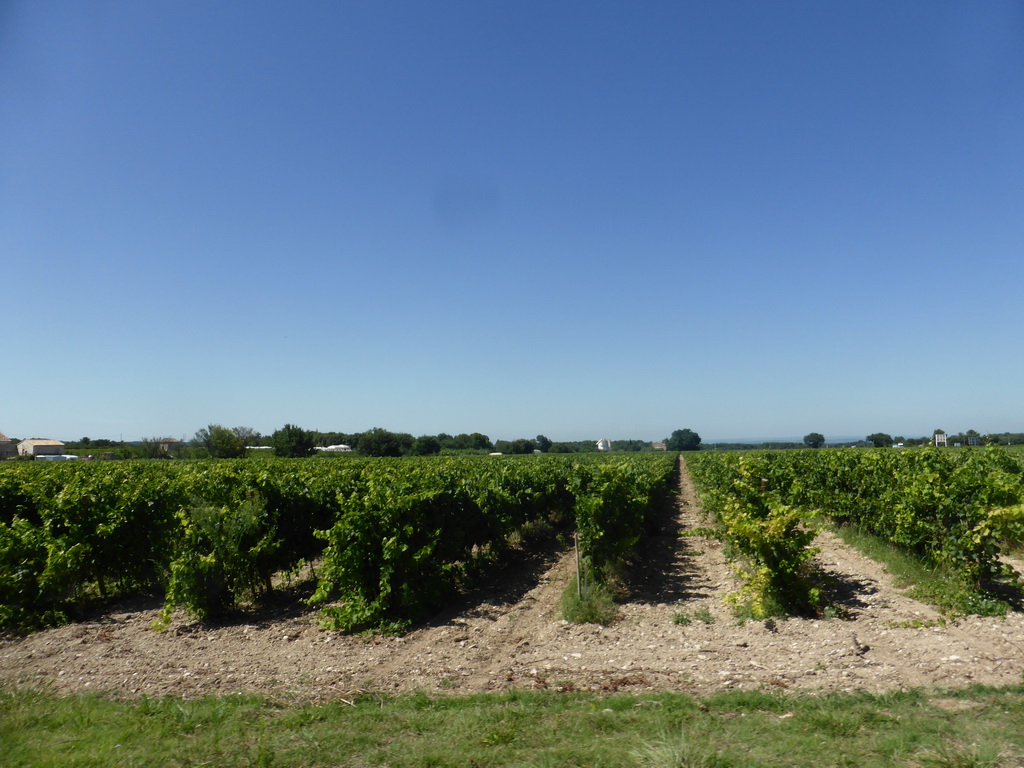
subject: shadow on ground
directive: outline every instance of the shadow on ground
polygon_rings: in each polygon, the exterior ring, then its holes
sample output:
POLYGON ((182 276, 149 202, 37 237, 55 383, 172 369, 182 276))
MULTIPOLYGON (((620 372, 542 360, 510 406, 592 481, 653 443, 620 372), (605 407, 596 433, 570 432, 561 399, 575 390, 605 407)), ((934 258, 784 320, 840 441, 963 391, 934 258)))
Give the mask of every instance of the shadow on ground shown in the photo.
POLYGON ((695 566, 693 544, 685 535, 685 531, 680 519, 681 507, 693 502, 674 493, 665 504, 649 535, 641 542, 626 575, 627 589, 627 600, 639 603, 666 604, 706 597, 710 594, 705 575, 695 566))

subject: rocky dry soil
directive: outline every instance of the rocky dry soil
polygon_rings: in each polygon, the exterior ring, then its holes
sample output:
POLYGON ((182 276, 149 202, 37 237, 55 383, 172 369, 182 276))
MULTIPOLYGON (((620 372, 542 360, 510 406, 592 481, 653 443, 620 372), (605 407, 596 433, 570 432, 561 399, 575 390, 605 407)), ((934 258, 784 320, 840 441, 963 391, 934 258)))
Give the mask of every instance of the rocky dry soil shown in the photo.
POLYGON ((903 595, 881 566, 852 550, 826 531, 817 538, 819 568, 837 578, 845 614, 843 619, 738 623, 723 598, 737 588, 734 576, 716 543, 695 537, 680 538, 680 532, 701 525, 693 489, 684 467, 676 516, 642 554, 617 622, 611 626, 569 625, 559 618, 558 602, 575 566, 572 553, 551 553, 520 564, 496 582, 502 588, 485 590, 403 637, 353 637, 318 629, 315 613, 291 607, 248 615, 233 624, 199 625, 182 618, 160 633, 151 629, 160 609, 157 603, 126 604, 101 617, 21 638, 0 639, 0 685, 42 687, 59 693, 106 691, 129 697, 171 694, 187 697, 243 691, 306 700, 345 698, 360 691, 393 692, 416 690, 457 693, 523 688, 618 691, 662 690, 703 694, 728 689, 755 688, 829 692, 860 690, 879 692, 911 688, 955 688, 977 683, 1001 685, 1022 683, 1024 668, 1024 614, 995 618, 966 617, 940 626, 938 612, 903 595), (691 618, 687 625, 673 620, 682 613, 691 618))

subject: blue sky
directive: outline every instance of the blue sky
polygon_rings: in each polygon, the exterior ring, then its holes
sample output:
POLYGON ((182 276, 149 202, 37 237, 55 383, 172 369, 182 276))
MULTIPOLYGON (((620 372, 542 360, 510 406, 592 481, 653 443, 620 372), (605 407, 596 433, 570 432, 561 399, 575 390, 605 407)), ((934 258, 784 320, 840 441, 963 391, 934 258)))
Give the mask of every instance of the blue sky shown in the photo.
POLYGON ((188 437, 210 422, 270 432, 286 423, 327 431, 483 432, 495 439, 661 438, 685 426, 710 439, 946 431, 1023 431, 1024 331, 1024 6, 1016 2, 487 2, 15 2, 0 4, 0 293, 6 313, 0 384, 0 431, 16 437, 188 437))

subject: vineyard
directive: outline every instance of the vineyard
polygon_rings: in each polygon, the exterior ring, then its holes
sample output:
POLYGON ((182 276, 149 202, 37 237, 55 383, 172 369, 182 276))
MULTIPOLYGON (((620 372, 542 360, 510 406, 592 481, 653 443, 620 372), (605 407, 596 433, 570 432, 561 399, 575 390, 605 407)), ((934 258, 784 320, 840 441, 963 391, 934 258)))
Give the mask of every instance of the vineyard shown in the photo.
POLYGON ((0 601, 8 631, 73 622, 1 641, 0 679, 21 685, 44 681, 57 689, 196 695, 245 689, 323 697, 360 689, 492 690, 506 688, 714 690, 737 687, 888 690, 905 687, 1019 683, 1024 669, 1023 626, 1013 559, 1021 544, 1022 467, 1019 454, 993 451, 824 451, 692 454, 677 473, 673 456, 516 457, 404 460, 277 460, 36 466, 29 464, 0 465, 0 601), (895 585, 883 567, 843 544, 832 531, 851 524, 870 530, 958 584, 966 598, 955 608, 923 604, 895 585), (622 572, 618 621, 609 626, 566 624, 557 605, 576 568, 572 542, 578 536, 584 568, 596 579, 622 572))
POLYGON ((1012 604, 1020 605, 1018 574, 1001 559, 1007 550, 1018 551, 1024 542, 1024 468, 1020 456, 994 447, 981 452, 929 449, 905 452, 886 450, 864 451, 766 452, 751 454, 699 454, 690 462, 705 508, 717 523, 710 534, 721 538, 738 560, 737 571, 745 583, 735 600, 748 606, 756 619, 775 613, 805 613, 823 609, 821 592, 809 568, 816 536, 822 525, 852 525, 886 541, 960 585, 961 598, 956 606, 967 613, 1001 614, 1012 604))
POLYGON ((64 465, 10 464, 0 470, 0 629, 19 631, 67 621, 67 613, 91 599, 151 592, 164 595, 163 623, 179 609, 208 622, 269 594, 275 574, 296 572, 305 564, 322 559, 316 591, 310 602, 320 608, 323 625, 332 629, 401 628, 436 611, 504 558, 513 544, 538 532, 575 527, 585 567, 597 577, 631 550, 670 493, 674 456, 591 460, 534 457, 374 460, 283 460, 206 461, 177 464, 149 462, 64 465))

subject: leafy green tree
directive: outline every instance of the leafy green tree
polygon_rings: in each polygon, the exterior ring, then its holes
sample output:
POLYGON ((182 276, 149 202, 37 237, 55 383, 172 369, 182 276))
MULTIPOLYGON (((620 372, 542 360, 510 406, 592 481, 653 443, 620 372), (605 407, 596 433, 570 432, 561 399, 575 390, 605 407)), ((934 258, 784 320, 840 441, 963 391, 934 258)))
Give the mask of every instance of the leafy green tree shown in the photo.
POLYGON ((699 450, 701 443, 701 438, 697 433, 687 428, 673 431, 670 437, 664 440, 667 450, 672 451, 688 451, 699 450))
POLYGON ((161 442, 159 438, 143 438, 136 448, 136 455, 142 458, 152 459, 163 458, 169 458, 168 454, 161 449, 161 442))
POLYGON ((820 433, 813 432, 804 436, 803 441, 806 446, 815 449, 822 447, 825 443, 825 437, 820 433))
POLYGON ((536 447, 543 452, 548 452, 553 444, 550 439, 543 435, 538 435, 535 439, 536 447))
POLYGON ((259 432, 249 427, 242 426, 238 426, 231 429, 234 433, 242 442, 246 447, 258 445, 262 438, 259 432))
POLYGON ((275 456, 296 458, 311 456, 315 450, 315 442, 313 434, 293 424, 287 424, 280 429, 275 431, 271 437, 271 444, 275 451, 275 456))
POLYGON ((450 446, 443 446, 461 450, 490 450, 492 446, 490 439, 481 433, 476 432, 471 434, 462 433, 452 438, 450 446))
POLYGON ((495 450, 504 454, 531 454, 537 447, 536 443, 532 440, 521 438, 513 441, 500 440, 495 443, 495 450))
POLYGON ((537 448, 536 443, 532 440, 523 438, 513 441, 513 453, 518 454, 532 454, 537 448))
POLYGON ((398 435, 382 428, 374 428, 361 434, 357 443, 358 451, 369 456, 386 457, 396 457, 402 455, 402 444, 398 435))
POLYGON ((867 436, 866 440, 872 443, 874 447, 885 447, 893 445, 894 441, 892 437, 888 434, 879 432, 867 436))
POLYGON ((437 437, 424 435, 417 438, 413 443, 411 451, 414 455, 435 455, 441 452, 441 443, 437 437))
POLYGON ((475 450, 489 450, 492 448, 492 444, 488 436, 478 432, 474 432, 469 435, 471 442, 471 448, 475 450))
POLYGON ((193 442, 205 448, 211 458, 237 458, 245 456, 245 445, 233 431, 220 425, 212 425, 198 430, 194 437, 193 442))

